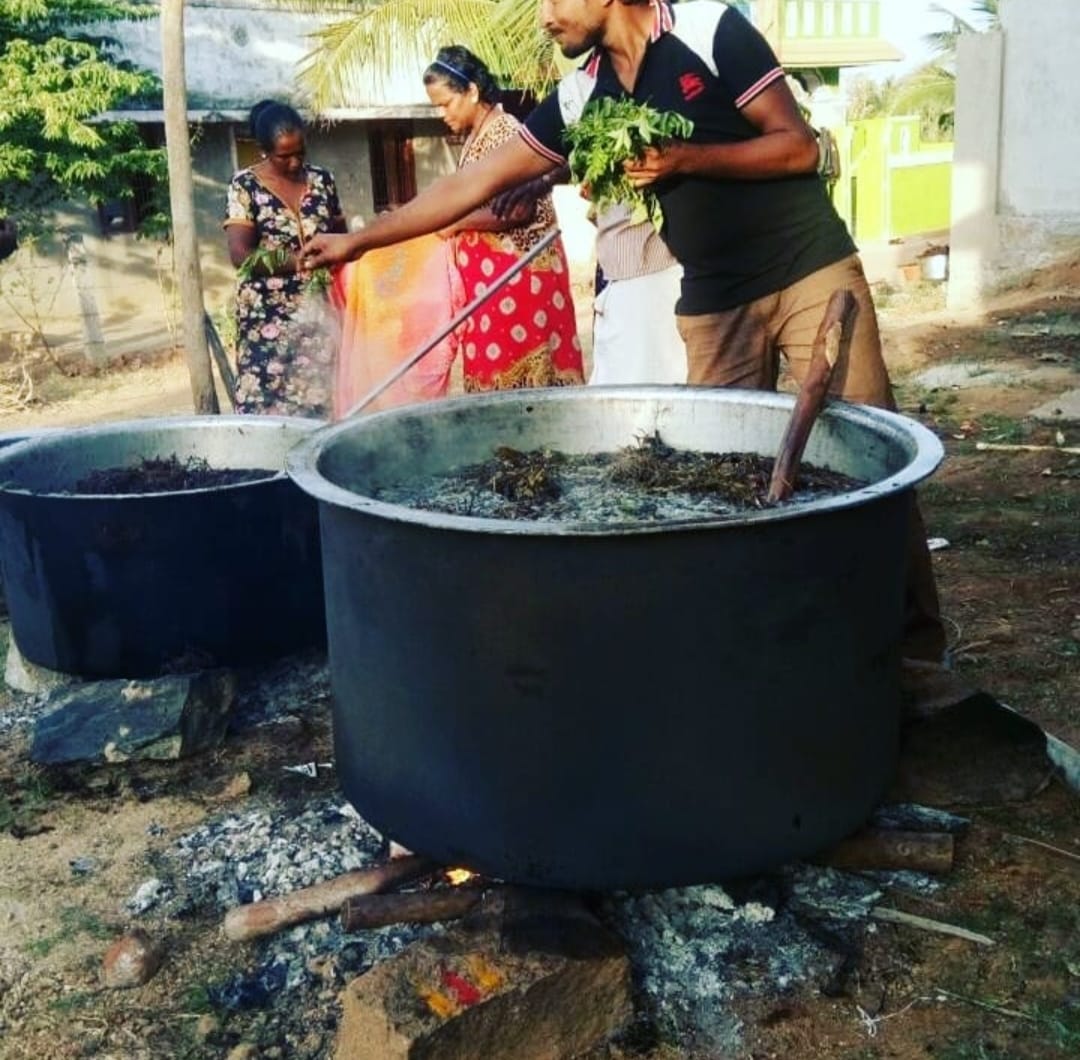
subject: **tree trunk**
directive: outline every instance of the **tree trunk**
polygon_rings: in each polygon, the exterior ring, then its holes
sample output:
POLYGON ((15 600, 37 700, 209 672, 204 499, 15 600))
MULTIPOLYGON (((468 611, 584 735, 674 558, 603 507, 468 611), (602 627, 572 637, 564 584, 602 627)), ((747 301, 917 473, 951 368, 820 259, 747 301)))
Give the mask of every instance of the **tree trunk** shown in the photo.
POLYGON ((194 199, 186 92, 184 41, 184 0, 161 0, 162 65, 166 139, 174 253, 181 304, 181 332, 190 375, 195 412, 200 414, 217 413, 219 409, 211 368, 205 325, 203 293, 194 210, 194 199))

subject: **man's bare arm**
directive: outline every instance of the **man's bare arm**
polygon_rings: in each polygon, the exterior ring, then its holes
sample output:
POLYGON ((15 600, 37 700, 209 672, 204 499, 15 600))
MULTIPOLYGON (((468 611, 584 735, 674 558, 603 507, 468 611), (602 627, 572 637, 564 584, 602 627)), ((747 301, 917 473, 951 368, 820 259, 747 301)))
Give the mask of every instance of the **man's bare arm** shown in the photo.
POLYGON ((519 137, 514 137, 482 159, 440 179, 397 210, 381 215, 359 231, 343 235, 316 235, 306 246, 305 266, 315 268, 356 259, 368 250, 389 245, 446 228, 506 189, 554 169, 556 165, 532 149, 519 137))
POLYGON ((802 117, 789 88, 779 80, 759 94, 741 112, 761 135, 742 142, 719 144, 702 144, 674 141, 662 149, 648 149, 643 159, 625 164, 627 175, 635 186, 642 187, 673 176, 688 175, 727 179, 764 180, 815 172, 818 159, 818 145, 813 133, 802 117))

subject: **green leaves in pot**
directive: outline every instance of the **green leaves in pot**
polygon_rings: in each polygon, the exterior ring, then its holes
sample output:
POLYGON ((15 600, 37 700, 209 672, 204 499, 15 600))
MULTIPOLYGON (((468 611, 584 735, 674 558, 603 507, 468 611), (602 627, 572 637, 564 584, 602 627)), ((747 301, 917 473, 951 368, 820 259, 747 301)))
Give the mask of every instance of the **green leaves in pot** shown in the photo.
POLYGON ((589 185, 591 198, 598 211, 617 203, 629 206, 635 221, 650 220, 659 232, 663 219, 654 188, 637 189, 629 182, 622 168, 623 162, 642 157, 647 146, 660 147, 674 139, 689 139, 694 123, 676 112, 662 111, 627 98, 617 99, 603 97, 590 100, 583 109, 580 119, 567 127, 565 137, 570 149, 568 159, 572 180, 589 185))

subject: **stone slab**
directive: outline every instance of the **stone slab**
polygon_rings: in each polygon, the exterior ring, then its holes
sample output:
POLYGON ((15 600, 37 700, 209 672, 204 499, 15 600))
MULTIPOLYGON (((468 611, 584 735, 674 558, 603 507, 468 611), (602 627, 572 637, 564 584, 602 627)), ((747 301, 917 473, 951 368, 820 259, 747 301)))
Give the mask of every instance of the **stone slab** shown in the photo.
POLYGON ((461 927, 415 944, 349 983, 342 994, 342 1014, 334 1055, 335 1060, 546 1060, 568 1060, 612 1038, 632 1017, 630 965, 620 941, 596 924, 563 920, 558 930, 536 932, 538 919, 522 935, 489 928, 478 931, 461 927), (543 937, 556 944, 544 946, 543 937))

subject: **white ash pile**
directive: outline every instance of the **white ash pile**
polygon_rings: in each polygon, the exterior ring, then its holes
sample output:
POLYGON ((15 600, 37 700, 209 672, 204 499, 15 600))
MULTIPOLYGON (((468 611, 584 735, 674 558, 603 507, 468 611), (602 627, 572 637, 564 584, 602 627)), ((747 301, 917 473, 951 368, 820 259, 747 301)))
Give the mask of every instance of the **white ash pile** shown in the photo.
POLYGON ((331 692, 327 659, 324 652, 314 651, 296 655, 268 665, 239 672, 240 684, 229 725, 229 732, 237 733, 321 712, 329 713, 331 692))
MULTIPOLYGON (((154 903, 141 911, 170 918, 210 915, 219 917, 233 907, 292 892, 383 860, 386 846, 381 836, 340 799, 322 797, 297 808, 269 807, 218 817, 176 840, 167 852, 153 860, 156 878, 141 885, 157 884, 154 903)), ((309 985, 341 984, 433 929, 403 925, 357 934, 345 934, 336 919, 328 918, 274 935, 258 945, 255 966, 250 972, 211 986, 209 995, 227 1009, 259 1008, 271 1003, 278 992, 309 985)))
MULTIPOLYGON (((599 900, 599 915, 626 941, 640 993, 642 1015, 666 1039, 699 1049, 727 1051, 736 1047, 741 1029, 731 1003, 745 997, 784 999, 806 990, 841 990, 861 946, 870 913, 886 885, 936 886, 920 873, 876 874, 878 878, 797 864, 770 875, 726 886, 689 887, 641 894, 612 893, 599 900)), ((382 837, 339 798, 311 799, 295 811, 275 805, 222 816, 179 838, 154 864, 157 877, 141 912, 167 917, 221 916, 234 907, 298 890, 386 860, 386 845, 382 837)), ((255 945, 249 970, 208 986, 209 996, 225 1009, 270 1008, 301 991, 336 988, 417 940, 445 930, 443 925, 404 924, 346 934, 334 916, 268 936, 255 945)))
POLYGON ((742 1026, 730 1003, 744 997, 783 998, 809 986, 825 989, 857 951, 871 909, 882 895, 873 881, 828 869, 798 865, 773 875, 735 884, 687 887, 636 895, 616 895, 604 900, 603 916, 626 941, 645 1008, 664 1039, 718 1055, 736 1055, 742 1026))

